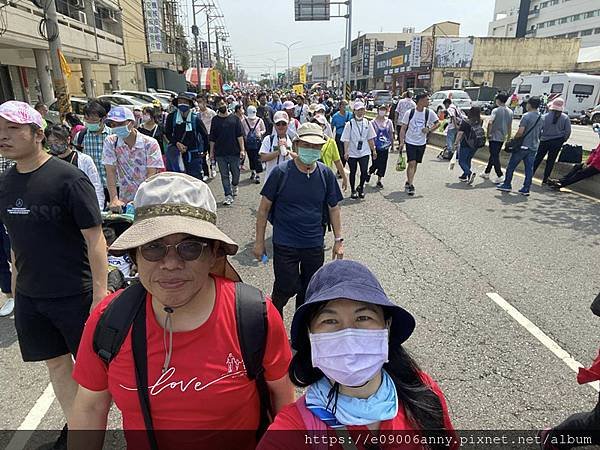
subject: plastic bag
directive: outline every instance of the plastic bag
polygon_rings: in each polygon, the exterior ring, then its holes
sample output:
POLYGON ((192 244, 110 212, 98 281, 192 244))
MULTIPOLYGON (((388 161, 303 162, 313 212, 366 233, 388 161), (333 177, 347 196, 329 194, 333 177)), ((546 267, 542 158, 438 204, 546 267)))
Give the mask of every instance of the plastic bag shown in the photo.
POLYGON ((404 155, 402 154, 400 154, 399 159, 396 166, 396 171, 401 172, 405 170, 406 170, 406 160, 404 155))
POLYGON ((449 164, 449 170, 453 170, 455 166, 457 161, 457 157, 458 151, 455 151, 453 154, 449 164))
POLYGON ((185 173, 185 166, 182 154, 180 152, 178 158, 178 163, 179 169, 181 173, 185 173))

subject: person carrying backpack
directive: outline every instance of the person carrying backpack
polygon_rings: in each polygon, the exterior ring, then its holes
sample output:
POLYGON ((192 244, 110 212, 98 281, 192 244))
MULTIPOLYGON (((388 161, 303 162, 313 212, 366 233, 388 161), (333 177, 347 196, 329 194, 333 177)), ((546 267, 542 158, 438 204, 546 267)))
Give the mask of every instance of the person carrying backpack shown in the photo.
POLYGON ((210 173, 206 158, 209 148, 209 142, 208 133, 200 115, 192 110, 196 96, 193 92, 182 92, 172 101, 176 109, 167 116, 164 133, 169 143, 166 150, 167 170, 173 172, 184 172, 201 180, 208 181, 210 173))
POLYGON ((253 106, 249 106, 247 110, 247 116, 243 118, 242 123, 245 139, 245 146, 249 160, 251 173, 250 180, 257 184, 260 184, 260 174, 263 169, 262 164, 259 158, 259 151, 261 147, 262 140, 266 133, 266 126, 262 118, 257 117, 257 108, 253 106))
POLYGON ((85 326, 73 375, 79 386, 69 420, 69 448, 102 449, 107 419, 112 400, 121 411, 128 448, 155 450, 213 448, 252 449, 274 415, 284 406, 294 401, 294 392, 287 374, 291 353, 282 320, 271 302, 255 288, 238 282, 239 278, 226 256, 236 254, 239 246, 216 226, 216 202, 208 186, 195 178, 184 174, 166 172, 151 177, 140 186, 134 202, 136 213, 134 222, 109 248, 114 252, 128 252, 137 264, 140 282, 104 299, 92 312, 85 326))
POLYGON ((482 126, 481 111, 480 107, 473 107, 468 111, 467 120, 463 120, 458 130, 454 144, 454 151, 458 151, 458 160, 463 173, 458 179, 462 182, 467 182, 470 186, 474 182, 476 175, 471 169, 471 161, 477 150, 485 146, 486 140, 485 132, 482 126))
POLYGON ((342 236, 341 209, 339 204, 343 197, 335 175, 327 166, 320 162, 322 146, 327 142, 320 126, 313 123, 305 123, 298 128, 298 138, 294 143, 294 150, 298 156, 292 160, 280 163, 272 169, 261 191, 262 198, 257 212, 256 233, 254 256, 260 261, 266 256, 265 235, 267 220, 273 225, 273 265, 275 278, 272 295, 273 303, 283 317, 284 308, 291 297, 296 296, 296 308, 303 304, 307 285, 313 274, 324 264, 324 227, 331 225, 335 238, 332 255, 334 259, 343 257, 344 249, 344 240, 342 236))

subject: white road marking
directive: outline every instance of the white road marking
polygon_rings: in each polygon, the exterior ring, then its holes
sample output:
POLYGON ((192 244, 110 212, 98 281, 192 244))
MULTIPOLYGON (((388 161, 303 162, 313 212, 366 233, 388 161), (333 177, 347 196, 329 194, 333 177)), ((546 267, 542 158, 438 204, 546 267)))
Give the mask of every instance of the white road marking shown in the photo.
MULTIPOLYGON (((553 340, 509 303, 496 293, 487 293, 486 295, 505 311, 539 341, 570 368, 577 373, 583 365, 577 361, 563 349, 553 340)), ((598 381, 593 383, 588 383, 591 387, 597 391, 600 391, 600 385, 598 381)))
POLYGON ((49 383, 48 385, 42 394, 38 399, 21 424, 18 428, 17 431, 9 443, 5 450, 20 450, 25 448, 28 441, 33 433, 37 428, 48 411, 54 400, 55 396, 52 386, 49 383))

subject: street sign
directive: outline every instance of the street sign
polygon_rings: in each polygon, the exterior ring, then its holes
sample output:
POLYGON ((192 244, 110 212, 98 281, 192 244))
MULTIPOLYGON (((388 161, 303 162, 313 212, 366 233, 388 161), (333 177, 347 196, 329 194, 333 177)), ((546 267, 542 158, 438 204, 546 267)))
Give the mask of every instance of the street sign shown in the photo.
POLYGON ((295 0, 295 21, 326 21, 330 20, 330 0, 295 0))

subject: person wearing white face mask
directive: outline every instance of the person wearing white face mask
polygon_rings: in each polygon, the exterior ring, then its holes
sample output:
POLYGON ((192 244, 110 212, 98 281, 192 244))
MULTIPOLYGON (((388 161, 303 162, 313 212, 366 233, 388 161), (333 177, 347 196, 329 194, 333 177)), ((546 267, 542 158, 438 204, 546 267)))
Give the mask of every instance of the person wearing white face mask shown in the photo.
MULTIPOLYGON (((306 301, 295 313, 291 327, 291 343, 296 352, 288 369, 292 382, 299 387, 307 387, 306 394, 280 411, 256 449, 265 450, 285 448, 291 450, 308 448, 303 435, 350 437, 356 442, 357 435, 400 432, 409 435, 416 432, 421 437, 441 437, 451 445, 433 445, 429 448, 458 448, 445 399, 439 387, 416 363, 402 347, 415 328, 415 321, 412 315, 389 299, 373 273, 361 263, 348 260, 338 260, 325 265, 313 276, 307 290, 306 301), (296 440, 290 430, 302 431, 296 440)), ((335 450, 343 447, 339 444, 329 447, 335 450)))
POLYGON ((126 107, 113 107, 107 117, 107 122, 111 128, 112 134, 106 138, 104 144, 102 162, 106 168, 108 189, 110 197, 109 207, 111 211, 121 213, 124 206, 128 203, 133 201, 139 185, 149 177, 157 173, 159 169, 163 169, 164 165, 159 145, 155 139, 138 132, 134 125, 135 119, 133 113, 126 107))

